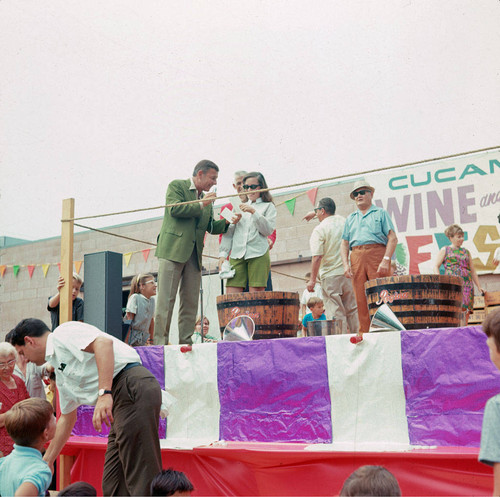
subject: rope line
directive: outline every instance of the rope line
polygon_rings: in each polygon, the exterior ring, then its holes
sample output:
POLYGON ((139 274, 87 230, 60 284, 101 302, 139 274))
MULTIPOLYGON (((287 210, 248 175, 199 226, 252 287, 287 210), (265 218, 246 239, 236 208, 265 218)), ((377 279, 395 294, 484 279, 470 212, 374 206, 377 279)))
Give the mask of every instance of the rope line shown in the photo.
MULTIPOLYGON (((74 227, 75 226, 104 234, 108 234, 108 235, 133 241, 157 247, 157 244, 155 243, 142 240, 114 233, 101 229, 95 228, 77 223, 74 223, 74 227)), ((295 199, 307 193, 308 192, 303 192, 289 200, 295 199)), ((218 257, 210 256, 205 254, 201 254, 205 257, 218 259, 218 257)), ((275 205, 278 206, 282 205, 287 202, 285 201, 275 205)))
MULTIPOLYGON (((286 204, 289 200, 293 200, 308 193, 309 192, 305 191, 297 195, 296 196, 282 202, 275 204, 275 208, 276 207, 286 204)), ((260 190, 256 190, 254 191, 258 191, 260 190)))
MULTIPOLYGON (((142 243, 153 246, 157 246, 157 244, 155 243, 137 239, 123 235, 113 233, 103 230, 86 226, 80 224, 74 223, 76 226, 101 233, 137 242, 142 243)), ((304 278, 299 277, 281 272, 273 269, 271 269, 271 272, 277 274, 291 278, 296 279, 303 281, 304 278)), ((202 257, 219 261, 219 257, 206 254, 202 253, 202 257)))
POLYGON ((74 225, 82 228, 113 236, 141 243, 147 244, 153 246, 157 246, 157 244, 155 243, 150 242, 137 239, 123 235, 118 234, 103 230, 86 226, 80 224, 74 223, 74 225))
MULTIPOLYGON (((429 159, 374 169, 361 173, 350 173, 323 179, 312 180, 276 187, 258 190, 254 190, 254 193, 298 187, 312 184, 344 179, 346 178, 371 174, 384 171, 384 172, 400 168, 441 160, 488 151, 500 148, 500 146, 495 146, 476 150, 429 159)), ((63 222, 68 222, 80 220, 107 217, 117 215, 127 214, 167 208, 177 206, 193 204, 201 200, 194 200, 174 204, 170 204, 152 207, 129 210, 88 216, 70 218, 60 220, 63 222)), ((235 193, 217 197, 217 200, 235 197, 235 193)))

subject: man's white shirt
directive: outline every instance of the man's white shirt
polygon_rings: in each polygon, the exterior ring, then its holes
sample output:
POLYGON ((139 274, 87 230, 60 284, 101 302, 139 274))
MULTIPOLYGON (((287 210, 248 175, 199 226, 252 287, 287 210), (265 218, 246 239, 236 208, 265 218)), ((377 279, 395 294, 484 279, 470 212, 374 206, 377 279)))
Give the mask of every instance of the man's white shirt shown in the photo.
POLYGON ((83 350, 99 336, 103 336, 112 340, 114 356, 114 378, 128 363, 141 362, 139 355, 135 350, 113 336, 103 332, 91 325, 76 321, 70 321, 59 326, 47 337, 45 360, 55 368, 56 382, 59 394, 60 409, 63 414, 67 414, 73 411, 80 405, 95 405, 98 397, 98 373, 95 355, 83 350))

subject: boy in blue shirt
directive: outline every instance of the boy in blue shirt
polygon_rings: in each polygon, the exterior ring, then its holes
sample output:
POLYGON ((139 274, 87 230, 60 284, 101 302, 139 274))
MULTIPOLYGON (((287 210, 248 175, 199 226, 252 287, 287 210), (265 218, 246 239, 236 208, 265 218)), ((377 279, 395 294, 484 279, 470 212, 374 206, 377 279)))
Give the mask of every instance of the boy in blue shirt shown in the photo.
POLYGON ((322 299, 318 297, 311 297, 307 302, 307 306, 311 312, 305 315, 302 321, 304 336, 307 336, 307 323, 314 320, 326 320, 324 303, 322 299))
POLYGON ((0 459, 0 496, 45 496, 52 479, 52 473, 48 465, 42 458, 42 451, 46 443, 54 437, 56 425, 56 421, 51 404, 46 400, 39 398, 29 398, 14 405, 5 415, 5 426, 9 435, 15 442, 13 451, 7 456, 0 459))

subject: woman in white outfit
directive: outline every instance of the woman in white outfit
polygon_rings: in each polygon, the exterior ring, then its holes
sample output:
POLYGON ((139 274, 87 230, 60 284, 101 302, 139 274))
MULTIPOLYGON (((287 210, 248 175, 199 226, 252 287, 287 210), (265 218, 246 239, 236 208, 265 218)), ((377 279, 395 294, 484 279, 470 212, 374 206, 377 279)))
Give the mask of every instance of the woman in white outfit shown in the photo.
POLYGON ((247 173, 243 180, 243 189, 248 197, 248 202, 239 205, 243 216, 237 224, 231 224, 227 232, 223 235, 219 251, 219 267, 230 254, 230 264, 236 270, 233 278, 228 279, 226 286, 227 293, 233 293, 242 292, 248 283, 249 292, 264 291, 266 287, 270 266, 269 246, 267 238, 275 230, 276 222, 276 211, 271 194, 267 192, 260 193, 256 190, 269 188, 262 174, 258 172, 247 173))

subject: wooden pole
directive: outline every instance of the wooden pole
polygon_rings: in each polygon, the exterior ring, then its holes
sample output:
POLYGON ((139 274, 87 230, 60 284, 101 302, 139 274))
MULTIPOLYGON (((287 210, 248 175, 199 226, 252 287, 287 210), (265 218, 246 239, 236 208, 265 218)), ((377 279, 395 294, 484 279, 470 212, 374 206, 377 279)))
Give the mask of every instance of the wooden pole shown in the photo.
MULTIPOLYGON (((74 198, 63 199, 62 214, 61 251, 61 266, 60 273, 66 282, 60 293, 59 313, 60 319, 60 324, 72 320, 72 304, 73 266, 74 222, 68 220, 74 218, 74 198)), ((70 471, 75 459, 74 456, 60 455, 57 470, 58 474, 59 490, 70 484, 70 471)), ((59 414, 59 405, 57 405, 58 416, 59 414)))
POLYGON ((60 324, 72 320, 72 302, 73 258, 74 224, 74 208, 75 200, 71 198, 63 200, 62 215, 61 253, 61 275, 65 281, 65 286, 61 289, 60 296, 60 324))

